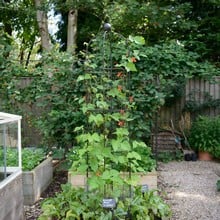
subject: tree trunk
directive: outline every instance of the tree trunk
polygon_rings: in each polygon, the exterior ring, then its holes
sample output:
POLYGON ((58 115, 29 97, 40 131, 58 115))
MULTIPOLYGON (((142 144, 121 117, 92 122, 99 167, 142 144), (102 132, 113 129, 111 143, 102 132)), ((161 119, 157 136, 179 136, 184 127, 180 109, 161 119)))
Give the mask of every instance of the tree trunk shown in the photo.
POLYGON ((48 24, 47 13, 41 9, 42 5, 42 0, 33 0, 35 1, 35 5, 37 10, 37 21, 41 38, 41 44, 44 52, 45 51, 49 52, 51 48, 50 35, 49 37, 48 24))
POLYGON ((67 51, 73 54, 75 53, 76 46, 77 30, 77 22, 78 14, 78 10, 74 9, 73 11, 73 9, 69 11, 68 16, 68 21, 67 38, 67 51))

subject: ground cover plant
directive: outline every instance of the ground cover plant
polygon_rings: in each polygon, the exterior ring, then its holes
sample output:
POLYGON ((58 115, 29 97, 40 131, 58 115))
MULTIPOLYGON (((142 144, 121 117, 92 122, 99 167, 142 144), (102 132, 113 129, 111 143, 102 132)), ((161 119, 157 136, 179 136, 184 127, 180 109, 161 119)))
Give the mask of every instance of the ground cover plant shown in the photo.
MULTIPOLYGON (((45 219, 49 217, 60 219, 138 219, 153 219, 156 217, 164 217, 170 215, 170 209, 154 191, 142 191, 142 187, 138 186, 137 177, 134 173, 151 171, 155 166, 155 162, 152 158, 152 154, 150 149, 135 133, 129 125, 136 119, 132 113, 135 109, 135 101, 133 95, 130 91, 129 76, 137 71, 135 64, 139 58, 139 52, 129 45, 144 45, 144 39, 141 37, 129 37, 129 43, 123 40, 124 46, 129 46, 129 53, 122 52, 118 54, 114 54, 114 58, 122 56, 119 62, 116 63, 113 71, 113 66, 109 65, 110 60, 96 55, 100 54, 100 41, 94 41, 92 53, 86 54, 88 56, 84 64, 85 72, 76 79, 81 84, 85 92, 83 96, 79 97, 80 109, 84 117, 86 123, 75 128, 76 136, 76 145, 79 148, 73 157, 73 163, 70 170, 75 173, 84 174, 87 178, 84 189, 80 188, 74 188, 68 185, 63 185, 63 191, 54 198, 48 199, 42 205, 43 213, 39 219, 45 219), (105 206, 105 201, 112 202, 109 206, 105 206), (126 172, 128 175, 121 175, 126 172)), ((112 50, 111 45, 104 42, 106 49, 112 50)))

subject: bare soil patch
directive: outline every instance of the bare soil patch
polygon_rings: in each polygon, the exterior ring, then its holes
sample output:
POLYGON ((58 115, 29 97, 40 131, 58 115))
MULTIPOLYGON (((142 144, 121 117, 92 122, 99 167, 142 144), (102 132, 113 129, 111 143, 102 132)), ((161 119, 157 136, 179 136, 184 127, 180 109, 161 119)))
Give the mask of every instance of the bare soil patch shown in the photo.
POLYGON ((25 220, 37 220, 41 213, 41 207, 40 205, 42 201, 49 197, 51 197, 55 196, 56 193, 61 191, 61 184, 65 184, 67 181, 67 172, 63 171, 55 171, 53 180, 49 187, 43 192, 41 197, 39 201, 37 201, 34 205, 28 206, 24 206, 25 218, 25 220))

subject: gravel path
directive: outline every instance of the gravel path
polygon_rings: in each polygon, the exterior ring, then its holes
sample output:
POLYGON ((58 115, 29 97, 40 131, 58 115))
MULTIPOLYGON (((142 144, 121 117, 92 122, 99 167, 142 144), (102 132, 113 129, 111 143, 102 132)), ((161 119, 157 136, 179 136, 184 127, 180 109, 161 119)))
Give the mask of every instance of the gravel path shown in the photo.
POLYGON ((173 214, 171 219, 174 220, 220 220, 220 192, 217 192, 216 187, 216 183, 219 178, 220 180, 220 163, 211 161, 203 161, 189 162, 184 161, 180 162, 158 163, 159 183, 159 189, 160 189, 166 192, 165 199, 169 205, 170 203, 173 214))

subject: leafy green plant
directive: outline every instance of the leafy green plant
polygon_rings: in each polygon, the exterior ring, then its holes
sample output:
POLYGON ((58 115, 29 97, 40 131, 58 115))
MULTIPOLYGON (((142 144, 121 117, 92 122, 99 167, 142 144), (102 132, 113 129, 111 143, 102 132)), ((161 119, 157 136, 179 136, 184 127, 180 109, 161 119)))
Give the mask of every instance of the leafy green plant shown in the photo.
MULTIPOLYGON (((71 170, 81 173, 91 172, 88 181, 89 188, 98 189, 105 185, 121 185, 126 184, 131 185, 134 180, 123 179, 119 172, 144 172, 151 171, 156 164, 152 157, 150 148, 142 141, 138 138, 133 136, 129 125, 133 122, 132 112, 135 107, 135 103, 130 93, 129 86, 126 81, 130 74, 134 74, 137 70, 135 65, 136 59, 133 55, 133 50, 131 50, 131 54, 127 57, 122 54, 121 62, 116 65, 116 71, 113 73, 106 71, 100 70, 99 66, 94 65, 100 57, 93 55, 92 59, 87 61, 89 69, 88 73, 81 75, 77 78, 77 82, 82 82, 86 89, 85 96, 78 101, 81 103, 81 110, 84 116, 85 124, 75 128, 77 144, 79 148, 78 153, 78 157, 73 163, 71 170), (93 59, 95 60, 93 64, 93 59)), ((144 44, 144 39, 141 37, 129 37, 130 45, 144 44)), ((136 50, 136 56, 138 56, 138 51, 136 50)))
POLYGON ((215 158, 220 158, 220 118, 219 116, 213 117, 201 116, 197 118, 195 122, 193 122, 192 127, 190 131, 190 135, 189 140, 190 144, 195 150, 200 151, 206 151, 212 154, 215 158))
MULTIPOLYGON (((135 152, 136 152, 140 155, 141 159, 137 161, 138 165, 141 167, 143 167, 145 172, 151 171, 155 169, 156 165, 156 162, 152 155, 151 151, 149 147, 142 147, 138 146, 135 150, 135 152)), ((71 168, 72 165, 74 161, 78 161, 79 159, 79 157, 80 147, 75 147, 71 149, 70 150, 67 154, 66 159, 66 168, 71 168)), ((127 166, 127 164, 115 164, 111 166, 119 171, 121 170, 125 170, 125 166, 127 166)), ((117 154, 120 156, 120 155, 121 152, 117 154)), ((84 156, 84 159, 86 159, 86 156, 84 156)))
POLYGON ((117 201, 117 205, 114 210, 110 209, 106 209, 102 207, 102 203, 103 195, 98 191, 94 191, 86 192, 85 189, 79 188, 73 188, 70 184, 62 185, 62 192, 56 194, 56 197, 47 199, 43 202, 42 206, 43 214, 39 218, 39 220, 45 220, 51 218, 59 220, 64 219, 71 219, 75 220, 80 219, 103 220, 122 219, 146 219, 153 220, 157 217, 169 217, 171 213, 169 206, 163 202, 163 200, 159 197, 155 191, 148 191, 143 194, 140 188, 138 188, 133 191, 133 197, 122 200, 117 201))
MULTIPOLYGON (((36 167, 39 164, 45 159, 45 153, 44 149, 38 148, 34 149, 30 148, 23 148, 22 151, 22 167, 23 171, 29 171, 36 167)), ((17 149, 9 148, 7 148, 7 153, 6 151, 7 158, 6 162, 7 166, 18 166, 18 153, 17 149)), ((0 158, 3 158, 3 152, 1 149, 0 154, 0 158)))
POLYGON ((22 151, 22 169, 25 171, 29 171, 31 170, 41 163, 46 157, 44 149, 32 149, 24 148, 22 151))

